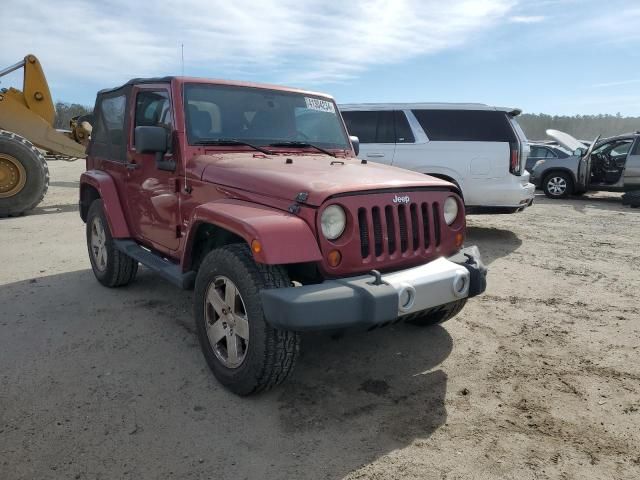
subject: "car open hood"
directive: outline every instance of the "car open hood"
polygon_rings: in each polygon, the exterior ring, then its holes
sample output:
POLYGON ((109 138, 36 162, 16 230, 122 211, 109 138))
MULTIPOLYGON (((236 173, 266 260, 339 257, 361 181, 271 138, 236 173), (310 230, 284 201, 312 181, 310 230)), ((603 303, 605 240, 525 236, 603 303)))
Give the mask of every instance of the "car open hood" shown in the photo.
POLYGON ((306 192, 308 196, 305 203, 318 206, 327 198, 337 194, 382 189, 407 190, 426 187, 451 188, 451 184, 443 180, 410 171, 371 162, 363 164, 357 159, 335 158, 323 155, 288 155, 266 156, 249 153, 240 152, 232 154, 199 156, 195 161, 208 163, 202 172, 202 180, 217 184, 293 201, 299 193, 306 192))
POLYGON ((561 145, 573 152, 578 149, 583 149, 584 151, 585 146, 583 143, 576 139, 572 136, 564 132, 552 129, 545 130, 547 135, 555 140, 561 145))

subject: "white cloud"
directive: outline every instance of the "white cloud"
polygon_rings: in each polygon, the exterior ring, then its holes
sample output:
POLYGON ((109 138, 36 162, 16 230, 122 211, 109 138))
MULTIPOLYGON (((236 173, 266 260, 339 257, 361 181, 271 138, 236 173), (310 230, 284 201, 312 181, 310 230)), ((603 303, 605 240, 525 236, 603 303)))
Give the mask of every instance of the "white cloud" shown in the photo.
POLYGON ((132 77, 180 73, 180 44, 185 43, 185 73, 203 76, 239 75, 247 78, 268 72, 270 80, 308 85, 348 81, 372 66, 391 64, 461 46, 475 35, 489 29, 505 19, 515 5, 515 0, 450 0, 444 3, 439 0, 358 0, 330 3, 325 0, 202 0, 139 2, 126 0, 88 1, 4 0, 3 21, 0 66, 11 64, 29 52, 37 55, 42 61, 53 88, 74 84, 101 87, 110 86, 132 77))
POLYGON ((539 23, 545 20, 546 18, 545 16, 537 15, 518 15, 509 17, 509 21, 513 23, 522 23, 526 24, 539 23))

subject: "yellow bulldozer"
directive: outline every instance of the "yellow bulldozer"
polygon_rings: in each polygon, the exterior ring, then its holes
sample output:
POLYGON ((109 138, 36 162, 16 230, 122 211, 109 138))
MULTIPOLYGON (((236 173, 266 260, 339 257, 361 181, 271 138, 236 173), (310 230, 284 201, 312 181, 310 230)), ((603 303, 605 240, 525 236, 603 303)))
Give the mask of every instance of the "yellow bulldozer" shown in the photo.
POLYGON ((59 131, 54 128, 55 110, 48 84, 40 63, 34 55, 27 55, 23 60, 0 71, 0 78, 16 70, 23 69, 23 91, 14 88, 0 89, 0 217, 19 216, 36 207, 42 200, 48 189, 49 175, 45 154, 51 154, 71 160, 85 157, 85 150, 91 134, 91 125, 85 118, 77 117, 71 120, 70 131, 59 131))

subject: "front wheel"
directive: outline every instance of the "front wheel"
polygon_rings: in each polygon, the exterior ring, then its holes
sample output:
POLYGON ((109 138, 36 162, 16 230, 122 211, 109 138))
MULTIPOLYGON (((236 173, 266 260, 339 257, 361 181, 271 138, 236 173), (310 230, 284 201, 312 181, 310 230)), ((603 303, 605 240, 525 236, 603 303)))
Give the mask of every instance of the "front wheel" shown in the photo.
POLYGON ((543 188, 545 195, 549 198, 557 199, 560 198, 565 198, 573 193, 573 181, 569 174, 562 172, 555 172, 548 175, 543 182, 543 188))
POLYGON ((247 395, 267 390, 283 382, 293 369, 299 352, 300 338, 299 333, 272 328, 265 320, 260 294, 262 289, 289 287, 291 283, 286 272, 282 267, 259 264, 254 261, 249 248, 243 244, 233 244, 211 251, 203 261, 197 274, 194 296, 194 311, 197 333, 204 356, 215 377, 229 390, 239 395, 247 395))

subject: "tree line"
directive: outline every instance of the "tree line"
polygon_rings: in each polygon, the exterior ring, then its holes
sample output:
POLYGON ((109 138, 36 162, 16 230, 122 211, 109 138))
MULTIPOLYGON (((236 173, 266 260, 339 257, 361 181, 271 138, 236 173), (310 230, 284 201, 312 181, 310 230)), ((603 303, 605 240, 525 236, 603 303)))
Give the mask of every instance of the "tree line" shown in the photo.
POLYGON ((548 138, 545 132, 548 129, 555 129, 568 133, 578 139, 592 140, 598 135, 606 137, 640 130, 640 117, 624 117, 619 113, 615 115, 605 114, 595 115, 555 116, 544 114, 523 114, 517 117, 518 122, 522 127, 529 140, 543 140, 548 138))
MULTIPOLYGON (((550 128, 566 132, 579 139, 591 140, 598 135, 606 137, 640 130, 640 117, 624 117, 619 113, 615 115, 606 114, 592 115, 562 116, 542 114, 522 114, 516 118, 530 140, 542 140, 547 138, 545 131, 550 128)), ((55 128, 69 129, 69 121, 76 116, 91 113, 92 107, 74 103, 59 102, 55 104, 56 111, 55 128)))

